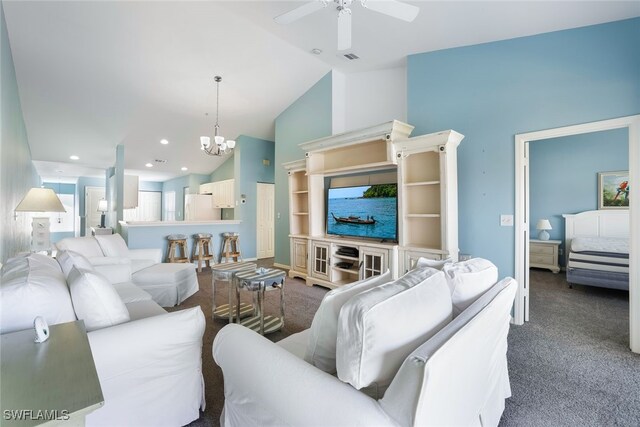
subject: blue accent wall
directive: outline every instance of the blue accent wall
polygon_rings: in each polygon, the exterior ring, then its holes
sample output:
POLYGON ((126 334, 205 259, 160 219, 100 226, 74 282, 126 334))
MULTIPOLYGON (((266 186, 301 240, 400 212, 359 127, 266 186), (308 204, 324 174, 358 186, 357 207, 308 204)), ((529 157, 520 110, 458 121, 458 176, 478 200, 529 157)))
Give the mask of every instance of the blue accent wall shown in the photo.
POLYGON ((222 180, 232 179, 235 177, 234 166, 234 155, 231 155, 225 162, 212 172, 210 176, 209 182, 224 181, 222 180))
POLYGON ((301 143, 327 136, 332 135, 332 75, 328 73, 276 118, 275 123, 275 194, 276 203, 275 252, 275 262, 286 265, 290 264, 289 243, 289 224, 288 177, 282 165, 287 162, 302 159, 305 153, 297 146, 301 143))
POLYGON ((161 182, 143 181, 139 181, 139 191, 160 192, 161 192, 163 187, 163 183, 161 182))
MULTIPOLYGON (((189 187, 190 194, 197 194, 199 190, 199 185, 203 183, 209 182, 209 175, 197 174, 189 174, 181 177, 166 181, 162 183, 163 200, 164 200, 164 192, 175 191, 175 200, 176 212, 175 219, 180 221, 184 219, 184 188, 189 187)), ((164 216, 164 207, 163 210, 163 220, 167 220, 164 216)))
MULTIPOLYGON (((540 219, 549 219, 552 229, 548 231, 552 240, 564 240, 564 220, 561 214, 571 214, 589 210, 596 210, 598 206, 598 172, 628 170, 628 129, 611 130, 531 142, 529 147, 530 185, 530 236, 537 238, 536 222, 540 219)), ((560 256, 561 264, 565 258, 560 256)))
POLYGON ((409 56, 407 65, 408 121, 416 127, 413 136, 453 128, 466 136, 458 150, 459 245, 462 252, 489 259, 497 265, 502 276, 514 274, 514 228, 499 226, 499 214, 515 214, 515 134, 631 115, 640 114, 640 48, 640 18, 628 20, 485 44, 409 56))
POLYGON ((33 164, 21 104, 3 8, 0 2, 0 118, 1 122, 0 147, 0 263, 4 263, 9 258, 20 252, 29 250, 31 239, 31 215, 23 212, 13 214, 15 208, 26 194, 30 188, 40 185, 40 179, 33 164))
POLYGON ((242 135, 237 138, 237 143, 234 155, 235 173, 235 198, 239 204, 234 208, 235 219, 240 221, 240 239, 243 258, 253 258, 257 256, 257 247, 256 243, 257 237, 257 182, 274 183, 274 163, 275 157, 274 142, 242 135), (269 166, 263 164, 263 159, 269 160, 269 166), (241 203, 244 195, 245 204, 241 203))

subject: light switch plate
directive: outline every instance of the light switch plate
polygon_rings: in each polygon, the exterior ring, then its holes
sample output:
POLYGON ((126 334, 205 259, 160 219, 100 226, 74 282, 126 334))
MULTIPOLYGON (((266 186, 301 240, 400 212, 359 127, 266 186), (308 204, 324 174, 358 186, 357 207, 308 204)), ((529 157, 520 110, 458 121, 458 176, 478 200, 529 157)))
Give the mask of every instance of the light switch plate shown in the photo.
POLYGON ((500 215, 500 225, 504 227, 511 227, 515 224, 514 223, 513 215, 500 215))

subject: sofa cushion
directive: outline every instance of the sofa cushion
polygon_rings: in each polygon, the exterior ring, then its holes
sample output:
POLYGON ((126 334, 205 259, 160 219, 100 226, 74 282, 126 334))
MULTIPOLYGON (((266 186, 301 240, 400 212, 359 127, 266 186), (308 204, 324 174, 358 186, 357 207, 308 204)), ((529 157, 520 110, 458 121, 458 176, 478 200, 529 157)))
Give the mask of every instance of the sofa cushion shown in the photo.
POLYGON ((376 287, 352 297, 341 309, 338 322, 337 349, 336 359, 338 377, 358 389, 372 386, 380 390, 386 389, 407 355, 451 321, 452 317, 451 295, 443 272, 428 268, 412 270, 398 280, 376 287))
POLYGON ((438 270, 442 270, 445 265, 453 262, 451 258, 449 258, 442 260, 436 260, 430 259, 423 257, 419 257, 416 263, 415 268, 422 268, 427 267, 434 268, 438 270))
POLYGON ((307 348, 305 353, 304 360, 324 371, 332 374, 336 372, 336 345, 339 313, 343 305, 352 297, 367 290, 391 281, 391 275, 388 269, 384 274, 359 281, 331 290, 325 295, 312 321, 307 348))
POLYGON ((58 250, 70 250, 81 254, 88 258, 102 256, 104 255, 97 241, 91 236, 84 237, 74 237, 64 238, 55 244, 58 250))
POLYGON ((130 321, 133 321, 150 317, 160 315, 168 313, 156 303, 152 300, 147 300, 145 301, 139 301, 127 303, 125 304, 130 316, 130 321))
POLYGON ((90 261, 86 257, 79 253, 73 251, 66 250, 62 251, 59 251, 56 256, 56 259, 64 274, 67 279, 71 270, 75 266, 82 269, 93 270, 93 267, 90 261))
POLYGON ((127 257, 129 250, 123 238, 118 234, 112 234, 110 235, 96 235, 95 238, 99 245, 104 255, 104 256, 115 257, 127 257))
POLYGON ((76 318, 64 275, 56 261, 49 257, 39 254, 30 254, 8 260, 2 267, 0 271, 0 333, 5 333, 32 328, 35 316, 42 316, 50 325, 74 321, 76 318))
POLYGON ((178 263, 161 263, 149 267, 132 274, 132 282, 150 294, 154 301, 163 307, 170 307, 179 304, 187 298, 197 292, 199 288, 194 264, 178 263))
POLYGON ((128 282, 123 282, 121 283, 116 283, 112 285, 115 290, 124 304, 142 301, 147 301, 152 300, 151 295, 132 283, 128 282))
POLYGON ((302 331, 291 335, 277 342, 276 344, 301 359, 305 358, 305 353, 308 347, 308 343, 310 334, 310 329, 306 329, 302 331))
POLYGON ((496 266, 488 260, 480 258, 474 258, 469 260, 445 265, 443 268, 452 297, 453 311, 454 318, 463 311, 481 295, 487 291, 490 287, 498 281, 498 270, 496 266))
POLYGON ((78 318, 84 320, 87 331, 90 331, 116 325, 122 323, 129 321, 130 317, 127 309, 114 288, 105 277, 94 271, 85 269, 80 269, 73 267, 69 275, 68 282, 71 295, 76 314, 78 318))

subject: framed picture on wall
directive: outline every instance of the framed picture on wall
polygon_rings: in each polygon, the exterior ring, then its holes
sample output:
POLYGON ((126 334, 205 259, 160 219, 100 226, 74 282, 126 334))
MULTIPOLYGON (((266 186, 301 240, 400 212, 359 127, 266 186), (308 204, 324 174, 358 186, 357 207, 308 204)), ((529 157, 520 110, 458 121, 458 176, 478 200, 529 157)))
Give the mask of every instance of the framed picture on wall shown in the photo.
POLYGON ((615 172, 602 172, 598 173, 598 209, 629 209, 629 191, 630 187, 628 171, 617 171, 615 172))

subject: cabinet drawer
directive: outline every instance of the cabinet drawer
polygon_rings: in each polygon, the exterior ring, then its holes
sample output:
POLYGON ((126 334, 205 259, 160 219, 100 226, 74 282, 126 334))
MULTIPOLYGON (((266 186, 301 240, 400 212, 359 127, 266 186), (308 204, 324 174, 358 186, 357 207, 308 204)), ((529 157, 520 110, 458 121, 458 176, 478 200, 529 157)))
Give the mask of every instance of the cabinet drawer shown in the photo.
POLYGON ((553 258, 553 254, 549 255, 537 254, 532 253, 530 256, 530 264, 555 265, 554 259, 553 258))
POLYGON ((542 244, 537 244, 534 243, 530 244, 530 250, 531 254, 547 254, 552 255, 554 252, 554 246, 542 244))

